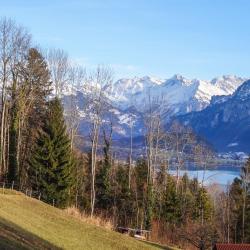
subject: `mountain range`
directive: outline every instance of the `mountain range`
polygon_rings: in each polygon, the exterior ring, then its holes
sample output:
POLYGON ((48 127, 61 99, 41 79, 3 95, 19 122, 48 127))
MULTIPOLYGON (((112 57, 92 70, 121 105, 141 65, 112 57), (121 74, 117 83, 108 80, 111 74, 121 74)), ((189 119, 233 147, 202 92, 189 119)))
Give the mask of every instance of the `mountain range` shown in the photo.
POLYGON ((136 77, 131 79, 121 79, 114 83, 108 90, 108 98, 113 102, 115 106, 124 109, 134 105, 139 111, 143 107, 145 102, 150 94, 152 98, 158 98, 159 102, 163 102, 168 104, 175 115, 187 113, 193 111, 200 111, 209 105, 212 97, 215 96, 229 95, 233 93, 246 79, 234 76, 224 76, 215 78, 210 81, 194 79, 191 80, 177 74, 171 78, 163 80, 146 76, 141 78, 136 77))
MULTIPOLYGON (((141 78, 137 77, 129 79, 120 79, 111 85, 105 87, 105 95, 109 103, 109 115, 112 115, 114 135, 115 140, 120 140, 130 136, 130 126, 133 122, 133 133, 134 137, 142 136, 143 130, 143 112, 145 112, 145 106, 149 98, 156 101, 164 109, 170 109, 171 119, 178 119, 180 122, 193 128, 195 132, 204 137, 219 151, 231 151, 242 150, 247 152, 250 144, 245 133, 247 133, 250 126, 249 119, 249 112, 246 110, 250 102, 250 96, 246 93, 250 92, 250 85, 246 78, 229 75, 218 77, 211 80, 188 79, 178 74, 168 79, 162 79, 146 76, 141 78), (238 127, 235 126, 238 120, 238 127)), ((88 132, 84 111, 84 101, 91 88, 79 88, 67 86, 65 90, 63 98, 66 108, 69 101, 70 96, 75 95, 80 116, 80 124, 79 131, 83 134, 88 132)))

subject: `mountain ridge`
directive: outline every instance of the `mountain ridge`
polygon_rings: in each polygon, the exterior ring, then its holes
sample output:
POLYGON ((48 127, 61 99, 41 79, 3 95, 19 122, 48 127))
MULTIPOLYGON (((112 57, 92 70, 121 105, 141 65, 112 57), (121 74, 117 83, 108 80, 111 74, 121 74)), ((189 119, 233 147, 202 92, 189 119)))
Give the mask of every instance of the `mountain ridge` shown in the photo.
POLYGON ((188 79, 178 73, 171 78, 163 80, 145 76, 141 78, 136 77, 131 79, 121 79, 115 82, 108 94, 109 97, 119 108, 124 109, 133 104, 141 107, 147 98, 148 92, 154 97, 164 98, 164 101, 169 103, 172 108, 174 114, 183 114, 188 112, 201 110, 208 106, 213 96, 230 95, 247 79, 231 75, 226 75, 212 79, 211 81, 195 79, 188 79))
POLYGON ((218 97, 213 100, 210 105, 203 110, 197 112, 193 112, 177 117, 178 120, 185 125, 193 128, 195 132, 204 137, 214 144, 215 148, 220 151, 243 151, 249 153, 250 141, 250 80, 246 80, 232 95, 226 97, 224 96, 218 97))
MULTIPOLYGON (((139 112, 141 110, 148 98, 148 95, 155 99, 162 99, 159 101, 167 102, 172 108, 173 114, 184 114, 193 111, 200 111, 210 104, 212 97, 217 96, 230 95, 247 79, 232 75, 224 75, 213 79, 209 81, 196 79, 188 79, 179 74, 175 74, 173 77, 166 79, 162 79, 148 76, 129 78, 122 78, 106 87, 105 94, 108 100, 116 107, 120 109, 125 110, 131 106, 135 106, 139 112)), ((63 92, 64 95, 75 95, 77 91, 87 95, 90 92, 92 87, 91 84, 86 84, 82 87, 80 87, 65 85, 63 92)))
MULTIPOLYGON (((113 84, 105 87, 105 97, 107 98, 109 113, 105 115, 104 120, 108 121, 112 116, 113 124, 114 140, 119 140, 130 136, 131 122, 133 123, 133 136, 137 137, 143 135, 143 115, 146 108, 146 104, 148 100, 147 94, 157 101, 157 97, 160 97, 159 104, 164 109, 169 109, 168 117, 173 118, 177 117, 182 120, 182 117, 192 117, 196 112, 200 112, 211 106, 221 105, 232 98, 238 90, 242 92, 242 97, 246 92, 246 87, 241 87, 246 78, 229 75, 214 78, 210 81, 195 79, 188 79, 181 75, 177 74, 165 81, 158 78, 153 78, 146 76, 141 78, 137 77, 130 79, 124 78, 117 81, 113 84)), ((79 88, 72 86, 67 86, 64 92, 63 100, 66 111, 71 102, 70 98, 73 94, 75 96, 80 120, 79 132, 87 136, 89 124, 86 120, 86 112, 89 111, 85 109, 87 96, 91 93, 93 86, 89 85, 79 88)), ((197 128, 197 124, 190 123, 197 132, 201 132, 197 128)), ((205 121, 210 119, 208 113, 208 117, 201 118, 205 121)), ((213 144, 213 139, 216 140, 216 137, 209 141, 213 144)), ((199 119, 196 123, 202 123, 199 119)), ((219 146, 218 149, 226 149, 219 146)), ((205 140, 207 135, 205 132, 205 140)), ((225 148, 231 150, 232 148, 225 148)), ((163 122, 167 122, 165 119, 163 122)))

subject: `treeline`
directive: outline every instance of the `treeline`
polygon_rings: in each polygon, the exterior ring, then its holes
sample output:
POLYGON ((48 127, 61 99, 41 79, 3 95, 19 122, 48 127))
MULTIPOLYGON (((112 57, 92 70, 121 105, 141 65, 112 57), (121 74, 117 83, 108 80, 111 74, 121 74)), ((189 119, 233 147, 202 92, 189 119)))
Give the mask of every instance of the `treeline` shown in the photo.
POLYGON ((242 169, 240 177, 235 179, 232 184, 228 186, 226 191, 222 193, 217 197, 217 201, 216 208, 218 218, 220 218, 218 226, 222 235, 223 241, 226 242, 239 243, 250 242, 250 157, 242 169))
POLYGON ((110 104, 106 98, 105 91, 112 85, 113 73, 108 67, 101 66, 89 74, 80 66, 71 63, 66 53, 61 50, 44 51, 34 45, 28 32, 11 20, 3 18, 0 22, 0 79, 1 83, 0 128, 0 176, 1 182, 13 183, 20 188, 29 188, 39 193, 42 200, 61 208, 72 206, 93 216, 95 214, 111 220, 114 226, 131 227, 152 230, 151 239, 165 243, 168 242, 205 249, 217 241, 230 242, 248 242, 250 233, 249 161, 244 169, 242 177, 234 181, 227 191, 211 196, 205 186, 205 172, 213 157, 213 151, 194 135, 191 130, 174 123, 166 129, 163 122, 170 113, 165 100, 153 100, 149 94, 145 101, 145 125, 144 129, 145 153, 140 159, 133 159, 133 118, 130 123, 130 145, 127 163, 115 158, 112 142, 114 125, 111 118, 107 120, 110 104), (84 115, 89 131, 88 137, 83 138, 78 133, 80 113, 76 95, 72 95, 65 111, 62 104, 62 92, 64 88, 72 88, 77 85, 85 89, 84 115), (204 171, 203 179, 199 181, 180 174, 181 169, 190 161, 200 165, 204 171), (77 148, 84 142, 88 144, 88 152, 83 153, 77 148), (174 166, 175 176, 168 174, 170 166, 174 166))
POLYGON ((213 204, 206 189, 200 185, 197 179, 189 179, 187 175, 180 177, 178 185, 176 178, 168 174, 164 166, 160 168, 155 177, 154 183, 148 183, 147 174, 148 176, 148 165, 146 159, 138 159, 132 170, 130 188, 128 182, 129 170, 129 166, 120 164, 112 166, 105 159, 98 162, 98 169, 96 179, 96 209, 97 213, 113 219, 113 224, 125 227, 146 229, 152 231, 151 239, 165 243, 183 244, 189 240, 198 247, 204 242, 204 246, 209 246, 218 239, 217 231, 213 223, 213 204), (198 230, 196 233, 189 232, 192 227, 198 230), (206 229, 206 234, 203 240, 202 235, 205 231, 206 229))

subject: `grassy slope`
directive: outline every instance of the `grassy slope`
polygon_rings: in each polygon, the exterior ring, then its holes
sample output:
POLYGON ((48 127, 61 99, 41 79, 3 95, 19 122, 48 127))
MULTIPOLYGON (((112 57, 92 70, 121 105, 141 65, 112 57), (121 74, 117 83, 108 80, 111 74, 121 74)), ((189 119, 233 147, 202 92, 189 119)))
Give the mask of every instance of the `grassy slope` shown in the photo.
POLYGON ((22 194, 10 192, 4 195, 0 189, 0 249, 86 249, 141 249, 160 249, 159 247, 150 245, 136 240, 127 236, 98 227, 81 222, 62 211, 37 200, 29 198, 22 194))

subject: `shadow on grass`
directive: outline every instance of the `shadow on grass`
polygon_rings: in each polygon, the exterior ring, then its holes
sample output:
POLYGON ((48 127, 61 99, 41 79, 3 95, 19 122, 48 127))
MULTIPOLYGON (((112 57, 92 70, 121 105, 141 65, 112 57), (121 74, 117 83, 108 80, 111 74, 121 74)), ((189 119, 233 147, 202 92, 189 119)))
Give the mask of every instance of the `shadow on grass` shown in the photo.
POLYGON ((62 248, 60 248, 53 245, 47 241, 23 229, 17 225, 4 219, 0 217, 0 249, 3 250, 29 250, 33 249, 40 250, 58 250, 62 248))

